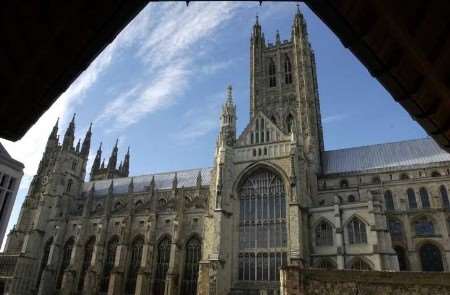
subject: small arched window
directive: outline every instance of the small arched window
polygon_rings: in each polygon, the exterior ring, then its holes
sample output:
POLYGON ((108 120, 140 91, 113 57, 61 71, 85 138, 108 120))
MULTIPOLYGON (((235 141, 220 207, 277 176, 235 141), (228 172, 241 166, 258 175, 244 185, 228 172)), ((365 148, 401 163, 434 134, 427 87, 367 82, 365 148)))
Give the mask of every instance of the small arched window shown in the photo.
POLYGON ((72 184, 73 184, 73 180, 71 179, 69 179, 66 187, 66 191, 68 194, 71 190, 72 184))
POLYGON ((391 211, 395 209, 394 207, 394 203, 392 193, 390 190, 387 190, 384 195, 384 199, 385 207, 386 210, 391 211))
POLYGON ((63 250, 63 254, 58 276, 57 283, 57 289, 61 289, 62 279, 63 281, 64 272, 69 265, 70 263, 72 252, 74 245, 74 239, 72 236, 65 244, 63 250))
POLYGON ((286 53, 284 60, 285 78, 285 83, 287 84, 291 84, 292 82, 292 69, 290 60, 288 55, 286 53))
POLYGON ((354 216, 350 222, 349 222, 347 226, 348 238, 350 244, 366 244, 367 242, 367 238, 366 227, 365 223, 360 220, 359 218, 355 217, 354 216))
POLYGON ((380 184, 381 182, 381 178, 378 176, 374 176, 372 179, 372 184, 380 184))
POLYGON ((406 180, 410 179, 409 175, 406 173, 402 173, 400 176, 400 180, 406 180))
POLYGON ((318 268, 323 269, 336 269, 336 267, 334 263, 329 260, 331 259, 321 259, 319 263, 317 265, 318 268))
POLYGON ((431 174, 432 177, 440 177, 441 176, 440 172, 436 171, 433 171, 431 174))
POLYGON ((140 267, 142 256, 143 246, 144 242, 143 238, 140 236, 133 241, 131 248, 130 262, 129 265, 127 279, 126 284, 126 288, 127 294, 134 294, 136 286, 136 282, 138 273, 140 267))
POLYGON ((316 246, 332 246, 333 244, 333 232, 332 227, 330 223, 324 220, 323 220, 316 226, 315 231, 315 240, 316 246))
POLYGON ((371 268, 369 264, 363 260, 361 259, 356 259, 352 262, 351 269, 354 270, 371 270, 371 268))
POLYGON ((421 201, 422 205, 422 208, 430 208, 430 204, 429 197, 427 190, 423 187, 421 187, 419 191, 421 201))
POLYGON ((409 207, 410 209, 414 209, 417 208, 417 204, 416 197, 414 190, 412 188, 408 188, 407 191, 408 201, 409 207))
POLYGON ((293 131, 293 116, 290 114, 289 114, 286 120, 286 123, 287 129, 289 133, 293 131))
POLYGON ((102 279, 100 288, 101 292, 108 292, 108 289, 110 278, 111 273, 113 269, 115 260, 116 252, 118 244, 119 241, 117 237, 113 237, 108 243, 106 251, 106 258, 104 263, 102 279))
POLYGON ((275 117, 273 114, 271 117, 271 121, 276 125, 277 122, 275 117))
POLYGON ((450 204, 448 196, 447 188, 443 185, 440 186, 440 191, 442 202, 442 207, 445 208, 449 209, 450 208, 450 204))
POLYGON ((95 237, 91 237, 85 245, 82 267, 78 284, 78 289, 79 291, 83 290, 83 288, 85 280, 86 273, 88 269, 91 264, 95 242, 95 237))
POLYGON ((275 64, 272 58, 270 59, 269 60, 269 87, 276 87, 276 69, 275 64))
POLYGON ((340 187, 343 188, 347 188, 349 187, 349 183, 348 180, 344 179, 343 178, 340 182, 340 187))
POLYGON ((431 220, 427 217, 422 217, 414 222, 414 226, 416 235, 420 236, 424 236, 433 235, 434 233, 434 226, 432 220, 431 220))
POLYGON ((351 202, 355 202, 356 199, 354 195, 349 195, 347 199, 349 203, 350 202, 351 204, 351 202))

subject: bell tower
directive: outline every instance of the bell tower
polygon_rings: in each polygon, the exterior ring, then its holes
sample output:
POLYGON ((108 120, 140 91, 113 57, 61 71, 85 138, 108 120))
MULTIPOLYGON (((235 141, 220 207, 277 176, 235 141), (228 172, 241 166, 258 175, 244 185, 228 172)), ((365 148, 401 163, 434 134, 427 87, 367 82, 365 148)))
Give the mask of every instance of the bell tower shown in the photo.
POLYGON ((303 16, 298 8, 293 22, 290 39, 282 41, 277 30, 274 43, 266 43, 258 17, 252 31, 250 43, 250 118, 254 117, 259 110, 263 113, 285 133, 294 133, 305 154, 312 164, 316 173, 320 172, 320 155, 323 150, 323 140, 316 72, 315 56, 308 39, 306 24, 303 16))

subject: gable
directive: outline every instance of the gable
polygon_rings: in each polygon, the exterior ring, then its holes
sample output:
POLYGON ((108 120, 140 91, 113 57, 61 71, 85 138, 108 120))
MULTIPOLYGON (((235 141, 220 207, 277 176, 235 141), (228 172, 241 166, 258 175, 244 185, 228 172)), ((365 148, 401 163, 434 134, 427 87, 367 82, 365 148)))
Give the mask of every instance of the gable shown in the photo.
POLYGON ((257 144, 262 144, 274 142, 286 141, 290 141, 290 136, 286 134, 275 124, 266 116, 262 112, 258 112, 250 121, 249 123, 237 140, 237 146, 243 146, 257 144))

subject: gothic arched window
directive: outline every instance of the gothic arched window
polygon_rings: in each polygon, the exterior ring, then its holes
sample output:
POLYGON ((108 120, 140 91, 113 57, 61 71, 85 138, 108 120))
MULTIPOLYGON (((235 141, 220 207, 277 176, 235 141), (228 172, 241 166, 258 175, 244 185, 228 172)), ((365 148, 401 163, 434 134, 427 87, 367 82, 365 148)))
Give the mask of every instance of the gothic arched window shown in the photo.
POLYGON ((57 289, 60 289, 62 282, 64 274, 64 272, 69 265, 70 263, 73 248, 74 244, 74 239, 72 236, 65 244, 63 250, 63 254, 58 276, 57 283, 57 289))
POLYGON ((66 191, 67 193, 71 191, 71 188, 73 181, 72 179, 69 179, 66 187, 66 191))
POLYGON ((81 269, 78 287, 79 292, 83 289, 86 273, 91 263, 94 248, 95 242, 95 237, 91 237, 85 245, 84 254, 82 265, 82 269, 81 269))
POLYGON ((153 290, 153 294, 158 295, 164 295, 165 285, 166 281, 166 277, 169 265, 170 259, 170 252, 171 240, 168 236, 158 243, 156 262, 156 268, 154 284, 153 290))
POLYGON ((108 292, 108 289, 110 277, 112 270, 114 266, 116 252, 118 244, 119 241, 117 237, 113 237, 108 243, 106 251, 106 258, 104 263, 103 270, 101 286, 100 288, 101 292, 108 292))
POLYGON ((384 197, 385 209, 388 210, 394 210, 394 203, 392 193, 390 190, 386 190, 388 191, 385 191, 384 197))
POLYGON ((395 246, 394 249, 397 255, 399 266, 400 271, 407 271, 409 267, 408 266, 408 259, 404 248, 400 246, 395 246))
POLYGON ((427 217, 423 217, 421 218, 420 218, 414 222, 414 226, 416 235, 421 236, 433 235, 434 233, 434 225, 432 221, 427 217))
POLYGON ((42 275, 44 269, 47 264, 51 247, 51 246, 53 242, 53 237, 51 237, 46 243, 44 247, 44 251, 42 256, 39 270, 37 278, 37 286, 36 290, 39 290, 39 287, 42 275))
POLYGON ((378 176, 374 176, 372 179, 372 184, 380 184, 381 182, 381 178, 378 176))
POLYGON ((331 224, 327 221, 323 220, 316 226, 315 231, 315 240, 316 246, 332 246, 333 244, 333 232, 331 224))
POLYGON ((421 187, 419 191, 421 201, 422 205, 422 208, 430 208, 430 204, 429 197, 427 190, 423 187, 421 187))
POLYGON ((439 248, 432 244, 428 243, 423 245, 420 249, 420 256, 422 268, 423 271, 442 271, 444 270, 441 252, 439 248))
POLYGON ((286 123, 287 129, 289 133, 293 131, 293 116, 290 114, 289 114, 286 120, 286 123))
POLYGON ((388 228, 391 236, 391 240, 394 241, 402 241, 403 239, 403 227, 401 222, 397 219, 389 219, 388 222, 388 228))
POLYGON ((440 177, 441 176, 440 172, 436 171, 433 171, 431 174, 432 177, 440 177))
POLYGON ((269 87, 275 87, 276 85, 276 69, 275 64, 272 58, 270 58, 269 61, 269 80, 269 87))
POLYGON ((347 227, 349 243, 352 244, 366 244, 367 242, 367 238, 366 227, 365 223, 360 220, 359 218, 355 217, 353 217, 351 221, 348 223, 347 227))
POLYGON ((186 252, 183 278, 181 292, 182 295, 195 295, 197 290, 197 283, 199 266, 199 262, 201 258, 201 241, 196 238, 191 238, 186 245, 186 252))
POLYGON ((440 186, 440 191, 442 202, 443 209, 444 208, 450 208, 450 204, 448 196, 447 188, 443 185, 440 186))
POLYGON ((356 259, 352 262, 351 267, 351 269, 354 270, 371 270, 371 268, 369 264, 363 260, 361 259, 356 259))
POLYGON ((127 294, 134 294, 135 291, 138 272, 141 264, 142 255, 144 240, 141 236, 137 236, 139 237, 135 238, 131 246, 131 252, 127 278, 126 285, 126 290, 127 294))
POLYGON ((240 206, 239 227, 239 253, 238 266, 239 272, 238 276, 240 281, 279 281, 279 268, 287 263, 287 236, 286 213, 286 196, 283 182, 280 176, 269 170, 265 169, 259 169, 254 172, 245 179, 239 187, 239 202, 240 206))
POLYGON ((417 208, 417 204, 416 197, 414 190, 412 188, 408 188, 407 191, 408 201, 409 207, 410 209, 414 209, 417 208))
POLYGON ((292 69, 290 60, 288 55, 286 53, 285 56, 284 60, 285 78, 285 83, 287 84, 291 84, 292 82, 292 69))

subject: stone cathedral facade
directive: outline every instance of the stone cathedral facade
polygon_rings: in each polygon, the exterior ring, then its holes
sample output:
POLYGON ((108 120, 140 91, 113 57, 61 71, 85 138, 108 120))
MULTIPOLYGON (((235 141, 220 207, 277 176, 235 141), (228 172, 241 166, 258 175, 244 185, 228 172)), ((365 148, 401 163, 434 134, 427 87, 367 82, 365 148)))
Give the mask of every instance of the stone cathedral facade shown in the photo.
POLYGON ((450 186, 450 157, 430 139, 424 139, 329 151, 324 150, 314 52, 311 47, 303 17, 299 11, 294 18, 290 40, 282 41, 277 33, 275 44, 266 43, 258 19, 253 27, 250 44, 250 122, 240 135, 236 134, 236 108, 229 86, 222 110, 213 166, 209 168, 129 177, 130 155, 129 150, 119 165, 117 143, 107 163, 102 162, 102 146, 98 150, 88 177, 86 167, 91 142, 91 128, 83 141, 74 147, 74 119, 69 125, 60 144, 57 124, 50 134, 45 152, 22 207, 18 223, 9 234, 5 251, 0 256, 0 286, 8 294, 140 294, 173 295, 278 294, 280 266, 297 265, 306 268, 347 269, 402 271, 450 271, 450 207, 448 193, 450 186))

